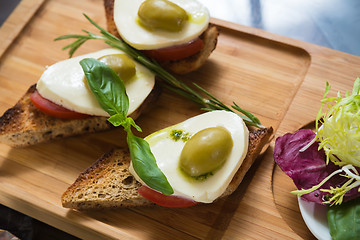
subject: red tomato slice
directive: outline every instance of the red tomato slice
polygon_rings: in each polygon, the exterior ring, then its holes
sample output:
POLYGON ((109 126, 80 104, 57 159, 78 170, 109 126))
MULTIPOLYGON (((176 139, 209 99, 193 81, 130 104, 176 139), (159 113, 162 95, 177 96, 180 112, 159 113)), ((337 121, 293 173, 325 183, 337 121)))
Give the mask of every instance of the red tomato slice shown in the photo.
POLYGON ((197 202, 193 200, 177 196, 170 195, 168 196, 163 194, 144 185, 138 189, 138 193, 150 201, 158 205, 171 208, 184 208, 196 205, 199 202, 197 202))
POLYGON ((204 44, 202 39, 198 38, 197 38, 192 41, 181 45, 180 45, 169 47, 153 50, 144 50, 142 51, 146 56, 154 59, 158 61, 162 61, 177 60, 185 58, 193 55, 197 53, 203 48, 204 44))
POLYGON ((89 117, 89 115, 76 112, 65 108, 52 102, 47 99, 43 98, 38 92, 39 91, 36 91, 30 95, 30 98, 33 104, 40 110, 46 114, 57 118, 68 119, 81 119, 89 117))

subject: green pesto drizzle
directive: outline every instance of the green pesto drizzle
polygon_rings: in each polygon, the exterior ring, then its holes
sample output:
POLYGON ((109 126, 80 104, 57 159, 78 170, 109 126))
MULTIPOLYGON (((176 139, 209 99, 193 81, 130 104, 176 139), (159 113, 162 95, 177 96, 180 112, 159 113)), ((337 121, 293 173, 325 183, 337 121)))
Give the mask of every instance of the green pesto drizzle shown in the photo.
POLYGON ((178 165, 177 170, 183 178, 190 182, 194 182, 192 183, 204 181, 210 177, 214 175, 214 174, 218 169, 215 170, 204 174, 199 176, 195 176, 195 177, 189 175, 182 170, 180 166, 179 167, 178 165))
POLYGON ((170 134, 170 135, 172 139, 172 140, 176 141, 183 140, 181 141, 185 142, 189 140, 191 136, 190 133, 186 132, 182 130, 172 130, 170 134))

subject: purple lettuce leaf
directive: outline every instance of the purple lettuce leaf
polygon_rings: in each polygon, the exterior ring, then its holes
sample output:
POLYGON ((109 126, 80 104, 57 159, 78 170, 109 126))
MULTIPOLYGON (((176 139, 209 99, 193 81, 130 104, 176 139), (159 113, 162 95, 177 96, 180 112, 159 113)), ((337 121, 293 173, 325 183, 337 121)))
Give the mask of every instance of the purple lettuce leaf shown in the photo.
MULTIPOLYGON (((301 149, 314 139, 315 133, 309 129, 302 129, 292 134, 288 133, 283 136, 276 139, 274 151, 274 160, 282 170, 291 178, 298 189, 308 189, 315 185, 319 184, 321 181, 333 172, 339 169, 339 167, 331 162, 327 165, 325 161, 326 158, 323 150, 318 151, 318 142, 314 143, 304 151, 300 152, 301 149)), ((320 190, 321 189, 329 189, 331 185, 334 187, 343 185, 348 179, 337 174, 324 184, 318 189, 302 196, 303 199, 312 202, 322 204, 326 201, 328 193, 320 190)), ((345 194, 344 201, 347 201, 360 196, 360 194, 355 187, 345 194)))

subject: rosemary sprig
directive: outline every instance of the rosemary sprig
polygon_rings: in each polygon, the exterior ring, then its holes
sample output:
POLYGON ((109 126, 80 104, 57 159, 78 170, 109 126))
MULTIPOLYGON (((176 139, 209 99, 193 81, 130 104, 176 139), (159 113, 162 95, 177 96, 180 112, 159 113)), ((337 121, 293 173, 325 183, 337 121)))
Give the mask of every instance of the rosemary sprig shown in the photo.
POLYGON ((162 85, 168 89, 196 103, 202 107, 202 110, 208 111, 221 110, 231 111, 242 117, 245 123, 249 126, 254 126, 260 128, 265 128, 261 124, 258 118, 249 112, 241 108, 235 103, 230 107, 227 106, 207 91, 198 85, 193 83, 197 91, 188 86, 183 82, 178 80, 171 74, 161 67, 155 60, 151 60, 146 57, 139 51, 133 48, 123 41, 108 32, 97 24, 85 14, 84 15, 90 23, 100 30, 101 35, 97 35, 85 30, 82 30, 86 35, 73 34, 61 36, 55 39, 55 41, 67 39, 74 39, 76 40, 62 49, 64 50, 69 49, 69 56, 71 57, 82 44, 89 40, 101 40, 110 46, 121 50, 156 74, 162 81, 162 85), (210 98, 203 97, 202 94, 204 94, 210 98))

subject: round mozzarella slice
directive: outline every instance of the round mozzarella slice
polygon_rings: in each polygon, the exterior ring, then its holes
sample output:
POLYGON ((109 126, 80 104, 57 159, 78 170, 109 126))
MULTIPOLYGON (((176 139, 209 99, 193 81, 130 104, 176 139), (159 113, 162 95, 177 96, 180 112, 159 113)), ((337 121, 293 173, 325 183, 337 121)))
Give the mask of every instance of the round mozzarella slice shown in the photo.
MULTIPOLYGON (((91 91, 88 85, 82 68, 79 63, 83 58, 93 58, 98 59, 103 56, 111 54, 122 54, 122 51, 115 49, 104 49, 99 51, 75 57, 56 63, 45 70, 37 83, 37 89, 41 96, 49 100, 70 110, 86 114, 100 116, 109 116, 109 114, 102 109, 94 95, 91 91)), ((152 90, 155 84, 155 78, 154 74, 140 64, 135 61, 136 69, 136 75, 130 80, 125 82, 126 91, 129 98, 129 109, 128 114, 130 114, 138 108, 146 98, 152 90)))
MULTIPOLYGON (((182 196, 199 202, 210 203, 222 195, 241 165, 247 153, 249 138, 249 132, 243 120, 236 114, 226 111, 213 111, 196 116, 176 125, 163 129, 148 136, 144 139, 149 143, 151 150, 155 157, 158 166, 167 178, 174 191, 174 195, 182 196), (213 175, 209 176, 204 180, 196 180, 184 175, 179 168, 179 161, 182 150, 188 139, 196 133, 202 130, 211 127, 223 127, 230 132, 233 142, 233 147, 228 158, 222 167, 214 172, 213 175), (174 140, 174 130, 177 134, 178 138, 174 140)), ((135 172, 131 164, 130 171, 138 181, 142 182, 135 172)))
POLYGON ((141 26, 138 21, 138 10, 141 4, 145 0, 115 0, 114 5, 114 20, 118 31, 122 38, 130 45, 137 49, 142 50, 158 49, 186 43, 194 39, 202 34, 208 26, 209 20, 209 12, 202 4, 195 0, 169 0, 185 10, 189 17, 182 30, 178 32, 170 32, 162 30, 149 30, 141 26))

